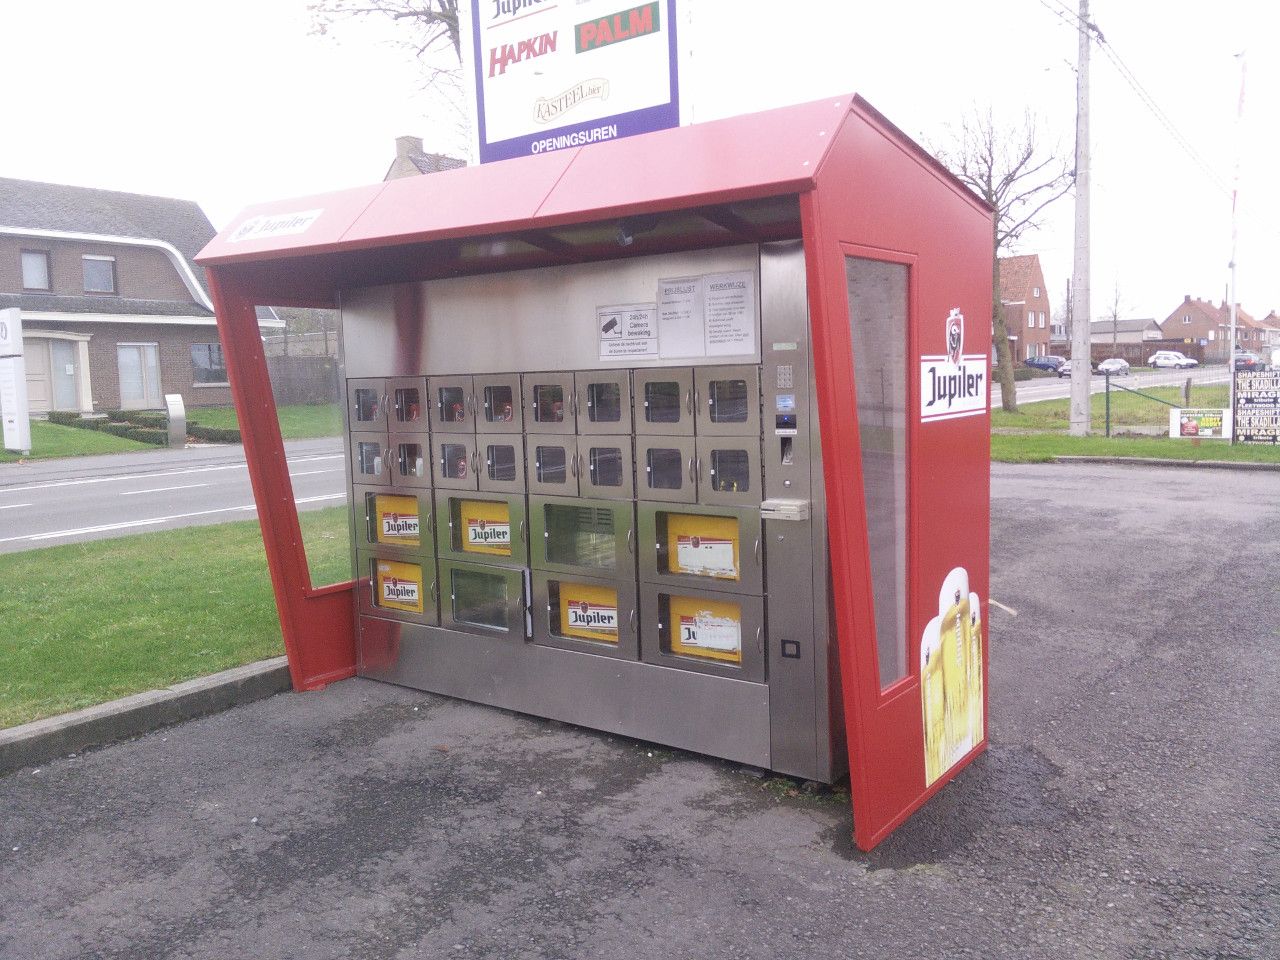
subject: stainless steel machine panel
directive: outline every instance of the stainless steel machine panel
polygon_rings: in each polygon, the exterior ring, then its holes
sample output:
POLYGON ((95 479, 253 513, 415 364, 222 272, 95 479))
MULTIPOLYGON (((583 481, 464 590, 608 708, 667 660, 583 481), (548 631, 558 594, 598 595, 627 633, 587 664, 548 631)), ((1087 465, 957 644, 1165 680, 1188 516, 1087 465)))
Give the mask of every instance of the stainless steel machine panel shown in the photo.
POLYGON ((609 580, 584 577, 574 574, 550 573, 535 570, 532 575, 533 589, 532 615, 533 639, 535 643, 588 653, 631 660, 638 659, 639 639, 637 589, 635 579, 609 580))
POLYGON ((575 373, 575 401, 578 433, 583 435, 594 434, 627 435, 632 434, 632 408, 631 375, 629 370, 598 371, 579 371, 575 373))
POLYGON ((400 488, 428 488, 432 485, 430 440, 428 434, 424 432, 420 434, 400 433, 393 433, 388 437, 393 486, 400 488))
POLYGON ((479 457, 476 447, 476 436, 471 434, 439 432, 432 435, 433 447, 433 485, 440 489, 479 490, 479 457))
POLYGON ((758 435, 700 436, 696 438, 697 501, 702 504, 757 505, 761 502, 763 481, 760 458, 760 439, 758 435))
POLYGON ((357 576, 358 610, 361 615, 370 615, 392 620, 429 625, 439 625, 437 566, 435 556, 399 557, 394 558, 382 554, 380 550, 357 553, 357 576))
POLYGON ((380 432, 386 430, 388 423, 386 409, 387 405, 386 382, 383 378, 360 378, 347 381, 347 414, 350 431, 380 432))
POLYGON ((577 437, 568 435, 533 434, 527 437, 528 449, 528 486, 531 493, 560 496, 578 496, 580 487, 579 482, 581 469, 577 454, 577 437))
POLYGON ((585 497, 599 497, 630 500, 635 497, 634 466, 631 436, 590 435, 577 437, 580 494, 585 497))
POLYGON ((764 561, 759 508, 709 507, 686 505, 663 505, 638 502, 637 507, 637 550, 641 580, 670 586, 678 589, 711 590, 762 594, 764 561))
POLYGON ((693 436, 695 420, 693 370, 686 367, 674 367, 657 370, 638 370, 633 373, 635 428, 637 435, 693 436))
POLYGON ((484 491, 522 493, 526 490, 524 437, 520 434, 479 433, 476 439, 479 489, 484 491))
POLYGON ((635 507, 632 502, 560 497, 529 496, 530 565, 536 569, 607 579, 634 579, 636 574, 636 548, 635 507))
POLYGON ((389 449, 387 433, 357 433, 353 432, 350 436, 349 461, 352 482, 358 484, 391 485, 391 457, 389 449))
POLYGON ((422 555, 434 556, 433 497, 429 489, 389 490, 385 488, 353 487, 352 498, 356 520, 354 527, 354 540, 357 550, 368 551, 372 549, 391 557, 404 558, 422 555))
POLYGON ((574 375, 569 372, 543 372, 526 374, 522 377, 525 407, 528 412, 526 419, 526 431, 530 434, 571 434, 576 432, 576 421, 574 413, 574 375))
POLYGON ((524 568, 528 565, 528 557, 526 504, 524 496, 436 490, 435 519, 438 555, 442 561, 447 559, 524 568))
POLYGON ((697 495, 696 451, 693 437, 674 436, 638 436, 636 440, 637 498, 641 500, 688 503, 696 503, 697 495))
POLYGON ((405 432, 425 435, 428 431, 429 415, 425 377, 398 377, 389 379, 386 386, 387 400, 386 409, 388 420, 388 429, 393 433, 405 432))
POLYGON ((447 433, 475 434, 476 430, 476 410, 473 379, 470 375, 429 377, 427 381, 431 410, 431 430, 432 434, 447 433))
POLYGON ((522 570, 442 560, 440 564, 441 602, 440 624, 449 629, 490 636, 500 636, 523 644, 527 637, 527 620, 526 571, 522 570))
POLYGON ((759 368, 755 366, 706 366, 695 369, 695 385, 696 431, 697 435, 760 435, 760 395, 759 368))
POLYGON ((484 374, 473 377, 474 395, 476 407, 476 428, 479 433, 523 433, 524 421, 520 378, 518 374, 484 374))
POLYGON ((760 597, 709 591, 688 591, 649 584, 641 584, 642 658, 648 663, 756 682, 765 681, 764 604, 760 597))

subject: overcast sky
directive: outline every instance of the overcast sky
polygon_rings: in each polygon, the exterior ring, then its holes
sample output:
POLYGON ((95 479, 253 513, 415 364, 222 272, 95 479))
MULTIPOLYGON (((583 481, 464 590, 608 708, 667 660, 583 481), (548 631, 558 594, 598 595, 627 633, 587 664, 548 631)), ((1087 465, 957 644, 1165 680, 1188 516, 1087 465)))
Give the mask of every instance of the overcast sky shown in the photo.
MULTIPOLYGON (((453 118, 422 89, 419 67, 394 45, 394 27, 341 24, 324 37, 311 34, 306 0, 225 0, 203 4, 153 0, 67 0, 57 3, 0 5, 0 87, 7 92, 8 111, 0 141, 0 175, 196 199, 218 227, 249 203, 379 181, 390 163, 397 134, 422 135, 429 149, 458 150, 453 118)), ((1259 0, 1220 0, 1213 4, 1148 0, 1094 0, 1090 12, 1112 49, 1197 151, 1212 176, 1182 149, 1100 49, 1093 59, 1093 315, 1107 315, 1118 284, 1122 315, 1166 317, 1186 295, 1223 299, 1230 256, 1230 196, 1233 165, 1240 51, 1247 51, 1248 81, 1242 132, 1238 291, 1243 307, 1261 317, 1280 303, 1280 12, 1259 0)), ((681 42, 690 52, 682 81, 695 122, 856 91, 926 146, 946 146, 961 115, 977 106, 1015 122, 1028 108, 1039 117, 1045 145, 1069 156, 1074 144, 1076 33, 1063 19, 1076 0, 1007 0, 870 4, 811 0, 782 7, 801 16, 781 21, 766 15, 779 6, 766 0, 686 0, 681 42)), ((1064 198, 1017 252, 1040 253, 1055 311, 1060 307, 1072 263, 1072 203, 1064 198)))

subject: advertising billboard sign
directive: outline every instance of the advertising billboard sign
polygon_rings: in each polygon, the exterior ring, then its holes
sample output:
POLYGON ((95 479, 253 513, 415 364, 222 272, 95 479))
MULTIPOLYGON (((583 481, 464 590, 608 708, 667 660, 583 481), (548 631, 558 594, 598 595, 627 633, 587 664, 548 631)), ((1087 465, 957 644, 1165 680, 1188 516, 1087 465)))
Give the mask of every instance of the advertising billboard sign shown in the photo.
POLYGON ((1231 411, 1222 409, 1196 409, 1170 408, 1169 413, 1169 429, 1171 438, 1196 439, 1229 439, 1232 434, 1232 424, 1231 411))
POLYGON ((1280 445, 1280 372, 1271 371, 1242 371, 1236 373, 1235 442, 1254 444, 1280 445))
POLYGON ((471 0, 471 51, 476 100, 480 163, 574 147, 679 125, 675 0, 577 0, 471 0))

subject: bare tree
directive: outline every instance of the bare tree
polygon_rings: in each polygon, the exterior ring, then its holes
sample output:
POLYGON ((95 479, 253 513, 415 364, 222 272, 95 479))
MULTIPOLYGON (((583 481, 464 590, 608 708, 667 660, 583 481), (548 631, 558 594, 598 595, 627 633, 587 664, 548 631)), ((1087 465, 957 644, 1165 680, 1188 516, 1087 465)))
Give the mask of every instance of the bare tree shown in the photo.
POLYGON ((992 321, 997 359, 997 377, 1002 389, 1002 408, 1012 413, 1017 410, 1013 362, 1000 296, 999 256, 1029 231, 1036 229, 1046 208, 1069 191, 1074 183, 1074 170, 1056 156, 1056 150, 1040 150, 1035 120, 1028 112, 1018 124, 998 126, 991 113, 976 110, 962 120, 952 148, 934 151, 955 175, 994 208, 992 280, 993 306, 992 321))
POLYGON ((1114 356, 1118 347, 1118 321, 1121 310, 1121 299, 1120 288, 1117 280, 1114 288, 1112 302, 1110 311, 1108 315, 1111 321, 1112 331, 1112 356, 1114 356))

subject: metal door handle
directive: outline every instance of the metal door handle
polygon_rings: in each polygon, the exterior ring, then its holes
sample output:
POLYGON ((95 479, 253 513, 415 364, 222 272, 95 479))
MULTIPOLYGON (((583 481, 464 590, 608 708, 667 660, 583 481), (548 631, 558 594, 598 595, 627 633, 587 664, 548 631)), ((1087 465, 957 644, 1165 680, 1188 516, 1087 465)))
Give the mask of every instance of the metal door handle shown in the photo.
POLYGON ((384 415, 387 409, 389 402, 390 397, 386 394, 383 394, 381 398, 381 408, 380 408, 384 415))
POLYGON ((630 527, 627 532, 626 539, 626 547, 629 555, 634 555, 634 538, 635 532, 634 527, 630 527))
POLYGON ((476 404, 474 395, 467 395, 465 398, 465 406, 470 417, 474 420, 476 416, 476 404))
POLYGON ((478 476, 478 462, 479 458, 478 451, 473 451, 471 455, 471 468, 473 476, 478 476))
POLYGON ((570 457, 570 469, 572 477, 576 479, 579 477, 579 455, 575 454, 570 457))
POLYGON ((758 652, 763 652, 763 627, 757 627, 756 634, 756 647, 758 652))
POLYGON ((636 631, 636 611, 634 607, 630 610, 629 617, 629 626, 630 632, 634 635, 636 631))
POLYGON ((685 403, 686 409, 690 415, 693 415, 695 409, 694 392, 692 388, 686 391, 685 403))
POLYGON ((522 543, 524 543, 526 539, 526 519, 520 519, 518 526, 518 535, 522 543))
POLYGON ((429 589, 433 605, 438 599, 438 580, 434 578, 430 581, 429 589))
POLYGON ((695 458, 690 456, 688 463, 688 470, 690 482, 691 484, 696 485, 697 481, 695 470, 695 458))
POLYGON ((572 415, 576 418, 578 411, 578 399, 576 390, 572 390, 570 394, 569 408, 572 415))
POLYGON ((753 551, 753 557, 757 566, 759 566, 761 561, 761 555, 760 551, 761 545, 761 538, 756 538, 754 542, 753 551))

